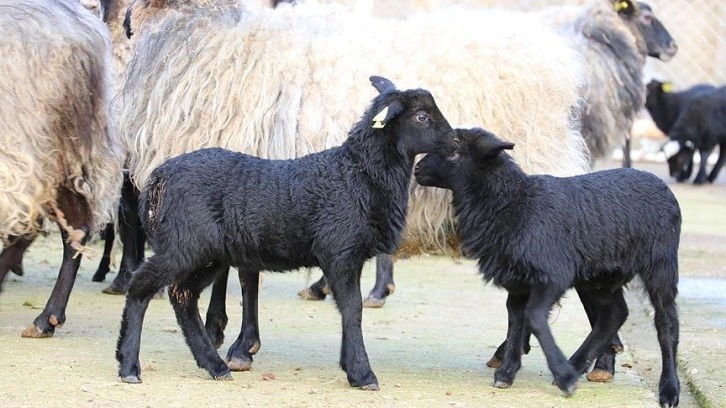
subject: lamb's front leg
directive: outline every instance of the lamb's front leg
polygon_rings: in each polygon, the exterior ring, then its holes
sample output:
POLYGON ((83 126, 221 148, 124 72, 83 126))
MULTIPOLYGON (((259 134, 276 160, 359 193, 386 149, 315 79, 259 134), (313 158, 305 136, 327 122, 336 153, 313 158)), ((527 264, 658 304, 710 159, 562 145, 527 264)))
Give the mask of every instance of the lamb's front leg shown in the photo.
POLYGON ((259 271, 248 271, 240 267, 238 271, 242 291, 243 303, 243 315, 241 328, 239 336, 229 349, 227 355, 227 361, 228 365, 232 371, 250 371, 253 360, 253 355, 257 353, 261 345, 259 334, 258 311, 259 271))
POLYGON ((500 348, 502 350, 501 357, 501 362, 494 376, 494 386, 498 388, 507 388, 511 386, 517 373, 521 366, 521 349, 525 336, 525 323, 524 312, 528 296, 527 294, 515 294, 509 293, 506 304, 508 313, 508 325, 507 338, 500 348))
POLYGON ((340 359, 341 368, 345 371, 350 385, 366 390, 379 390, 379 385, 377 379, 370 366, 363 339, 361 326, 363 309, 360 288, 360 279, 363 262, 352 262, 342 259, 333 263, 323 269, 332 291, 335 300, 342 317, 342 341, 340 359))

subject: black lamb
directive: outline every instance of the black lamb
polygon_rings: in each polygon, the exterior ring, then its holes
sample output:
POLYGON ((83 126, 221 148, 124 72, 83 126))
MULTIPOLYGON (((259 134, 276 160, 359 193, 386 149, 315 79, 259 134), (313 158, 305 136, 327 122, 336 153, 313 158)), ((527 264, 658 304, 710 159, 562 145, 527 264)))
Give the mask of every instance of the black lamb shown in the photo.
POLYGON ((623 296, 623 286, 636 276, 640 278, 655 310, 655 324, 663 357, 659 389, 660 405, 672 407, 678 405, 680 385, 676 370, 676 355, 679 331, 676 304, 678 276, 678 253, 681 219, 679 204, 665 183, 651 173, 625 168, 608 170, 567 178, 525 174, 505 151, 515 146, 482 129, 457 130, 460 146, 452 155, 439 153, 426 155, 416 166, 415 175, 419 184, 452 189, 453 205, 464 255, 478 260, 479 270, 485 279, 508 291, 507 308, 510 323, 503 363, 495 372, 495 387, 510 387, 521 364, 521 345, 525 330, 529 328, 539 341, 557 386, 568 394, 573 394, 578 378, 607 347, 627 317, 628 309, 623 296), (586 294, 596 308, 596 319, 591 332, 569 361, 556 344, 547 322, 548 313, 555 302, 572 286, 586 294))
MULTIPOLYGON (((645 106, 657 127, 665 134, 669 135, 673 126, 680 115, 691 102, 701 93, 715 89, 714 85, 704 84, 699 84, 681 91, 673 92, 671 83, 653 80, 648 83, 647 88, 645 106)), ((688 179, 692 173, 693 161, 691 160, 683 167, 683 170, 672 176, 680 182, 688 179)))
POLYGON ((671 176, 676 177, 680 174, 690 175, 688 168, 692 160, 695 150, 699 150, 701 159, 698 171, 693 184, 703 184, 707 181, 712 182, 716 179, 726 159, 726 86, 711 90, 699 93, 678 117, 668 135, 671 140, 678 143, 677 154, 669 155, 668 162, 671 176), (719 157, 707 177, 706 167, 708 158, 716 146, 719 146, 719 157))
POLYGON ((230 368, 220 357, 205 330, 197 306, 199 293, 230 266, 237 267, 243 289, 243 319, 241 333, 228 352, 228 360, 237 364, 250 364, 260 345, 257 311, 257 284, 261 270, 281 272, 316 266, 320 267, 327 278, 342 318, 342 341, 340 364, 351 386, 372 390, 379 389, 378 381, 370 366, 361 332, 362 306, 360 275, 365 261, 379 254, 393 253, 404 229, 409 188, 415 156, 420 153, 453 151, 456 143, 455 134, 428 91, 422 89, 398 91, 388 79, 371 76, 371 81, 380 93, 340 146, 292 160, 269 160, 217 148, 204 149, 172 158, 154 170, 147 186, 140 196, 140 215, 154 252, 134 273, 127 294, 116 353, 121 380, 130 383, 140 383, 139 347, 144 313, 152 296, 165 286, 186 340, 199 367, 206 369, 214 379, 231 379, 230 368))

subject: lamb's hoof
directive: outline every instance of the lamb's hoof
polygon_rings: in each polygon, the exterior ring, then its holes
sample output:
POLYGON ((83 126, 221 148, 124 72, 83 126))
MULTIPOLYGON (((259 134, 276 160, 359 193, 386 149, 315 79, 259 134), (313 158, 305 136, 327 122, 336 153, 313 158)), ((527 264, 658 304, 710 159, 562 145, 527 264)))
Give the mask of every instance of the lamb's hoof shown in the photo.
POLYGON ((247 371, 251 370, 252 360, 244 360, 237 357, 233 357, 227 361, 228 368, 232 371, 247 371))
POLYGON ((495 356, 493 356, 486 364, 487 367, 492 368, 498 368, 501 366, 502 362, 500 359, 495 356))
POLYGON ((383 299, 369 296, 363 302, 363 307, 372 308, 380 308, 384 306, 386 301, 384 297, 383 299))
POLYGON ((47 331, 43 331, 34 324, 29 326, 22 332, 21 337, 28 338, 51 338, 54 334, 54 327, 47 331))
POLYGON ((587 379, 592 382, 611 382, 613 379, 613 374, 607 371, 599 369, 594 369, 586 375, 587 379))
POLYGON ((114 295, 125 295, 127 289, 113 283, 111 285, 106 288, 102 290, 102 293, 114 295))
POLYGON ((18 276, 23 276, 24 274, 24 270, 22 266, 23 265, 14 265, 10 267, 10 271, 12 272, 18 276))
POLYGON ((129 375, 127 376, 121 377, 122 382, 130 384, 137 384, 142 383, 141 378, 135 375, 129 375))
POLYGON ((511 387, 511 383, 509 383, 499 380, 498 380, 494 382, 494 387, 502 389, 511 387))
POLYGON ((617 354, 622 353, 624 350, 624 346, 621 344, 616 344, 618 345, 613 345, 612 348, 613 352, 617 354))
POLYGON ((577 384, 576 382, 567 386, 566 387, 562 386, 555 381, 554 380, 554 385, 555 385, 563 392, 566 397, 570 397, 574 394, 577 384))
POLYGON ((108 271, 105 272, 101 271, 96 271, 92 277, 92 281, 95 282, 103 282, 105 279, 106 274, 110 272, 108 271))
POLYGON ((378 384, 376 383, 372 383, 359 387, 363 390, 370 391, 379 391, 380 389, 378 384))
POLYGON ((225 373, 217 376, 213 376, 214 380, 221 381, 232 381, 233 379, 233 378, 230 372, 227 372, 225 373))
POLYGON ((306 300, 324 300, 326 296, 326 294, 319 295, 315 293, 308 288, 307 288, 300 290, 297 294, 301 299, 306 300))

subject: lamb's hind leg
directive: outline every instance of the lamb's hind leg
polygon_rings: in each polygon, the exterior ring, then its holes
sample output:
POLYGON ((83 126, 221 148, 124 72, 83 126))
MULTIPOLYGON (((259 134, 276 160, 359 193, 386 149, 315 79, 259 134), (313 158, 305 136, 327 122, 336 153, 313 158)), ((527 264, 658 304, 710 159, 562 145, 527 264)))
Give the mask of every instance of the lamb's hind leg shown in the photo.
MULTIPOLYGON (((615 355, 623 351, 624 347, 617 333, 613 337, 611 341, 610 347, 605 349, 602 354, 598 357, 592 370, 587 376, 587 380, 595 382, 607 382, 612 381, 615 371, 615 355)), ((594 327, 598 315, 596 302, 592 300, 587 292, 577 287, 576 291, 586 313, 591 327, 594 327)))
POLYGON ((612 339, 617 338, 617 332, 628 317, 628 308, 623 296, 622 287, 613 292, 606 290, 590 290, 578 288, 578 294, 587 301, 594 318, 591 322, 592 330, 582 344, 569 360, 576 370, 580 373, 586 372, 596 358, 600 361, 605 358, 612 359, 612 365, 614 373, 614 352, 612 346, 612 339))
POLYGON ((215 273, 217 277, 213 284, 209 305, 205 320, 205 325, 206 331, 216 348, 220 348, 224 341, 224 331, 228 322, 228 317, 226 313, 226 295, 229 269, 229 265, 220 265, 219 267, 225 269, 215 273))
POLYGON ((226 264, 223 268, 213 262, 212 264, 191 273, 169 286, 168 291, 169 299, 174 309, 178 323, 181 328, 187 343, 199 367, 207 370, 215 380, 232 380, 228 365, 222 360, 207 333, 199 312, 198 301, 201 291, 216 279, 219 274, 226 270, 226 264))
POLYGON ((677 309, 675 301, 677 290, 677 278, 669 289, 661 282, 655 284, 644 282, 654 309, 654 321, 661 350, 662 360, 662 370, 659 383, 659 402, 662 407, 675 407, 679 404, 680 385, 676 366, 677 348, 679 340, 679 325, 677 309))
POLYGON ((140 375, 141 367, 139 360, 140 341, 145 312, 152 297, 161 289, 171 283, 174 271, 167 270, 163 255, 154 255, 142 264, 135 273, 129 287, 122 316, 119 338, 117 343, 116 358, 119 363, 119 375, 125 383, 141 383, 140 375))
POLYGON ((531 291, 525 310, 525 318, 532 332, 538 340, 546 358, 548 366, 554 377, 555 384, 564 392, 568 395, 573 395, 579 374, 569 362, 556 343, 551 331, 547 320, 549 312, 554 303, 562 296, 565 290, 556 290, 545 287, 531 291))
POLYGON ((528 294, 515 294, 509 293, 506 304, 508 313, 508 323, 507 338, 497 351, 501 353, 501 362, 496 371, 494 377, 494 386, 498 388, 506 388, 511 386, 518 370, 521 368, 521 355, 520 346, 523 342, 525 337, 525 324, 524 311, 528 298, 528 294))
POLYGON ((259 271, 246 271, 240 268, 238 272, 242 289, 243 303, 243 315, 241 328, 239 336, 230 348, 227 354, 227 362, 230 369, 234 371, 246 371, 250 370, 253 360, 253 355, 257 353, 261 345, 259 334, 258 313, 259 271))

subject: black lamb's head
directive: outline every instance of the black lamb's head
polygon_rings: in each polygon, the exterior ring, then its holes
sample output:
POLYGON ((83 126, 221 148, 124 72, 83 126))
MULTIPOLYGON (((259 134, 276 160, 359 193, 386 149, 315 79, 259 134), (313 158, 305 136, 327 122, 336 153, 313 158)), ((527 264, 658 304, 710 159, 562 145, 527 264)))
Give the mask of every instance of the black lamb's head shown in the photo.
POLYGON ((401 154, 411 157, 420 154, 440 151, 450 153, 455 149, 457 143, 454 131, 438 107, 431 93, 424 89, 398 90, 391 80, 379 76, 370 77, 371 84, 381 93, 373 100, 370 108, 364 117, 360 124, 375 134, 390 138, 390 142, 397 147, 401 154))
POLYGON ((417 181, 420 185, 450 189, 454 189, 456 182, 464 180, 471 175, 481 171, 485 171, 486 167, 499 157, 504 150, 510 150, 514 147, 513 143, 502 140, 492 133, 480 128, 456 129, 457 137, 459 144, 455 151, 449 154, 437 153, 427 154, 415 167, 414 173, 417 181))

